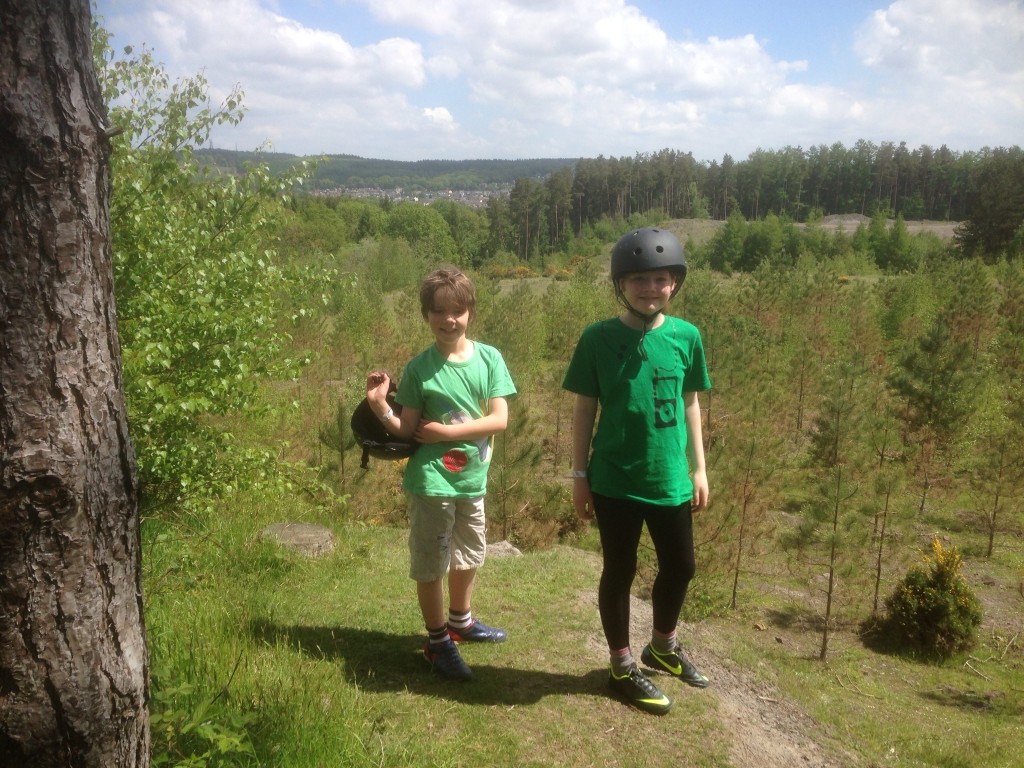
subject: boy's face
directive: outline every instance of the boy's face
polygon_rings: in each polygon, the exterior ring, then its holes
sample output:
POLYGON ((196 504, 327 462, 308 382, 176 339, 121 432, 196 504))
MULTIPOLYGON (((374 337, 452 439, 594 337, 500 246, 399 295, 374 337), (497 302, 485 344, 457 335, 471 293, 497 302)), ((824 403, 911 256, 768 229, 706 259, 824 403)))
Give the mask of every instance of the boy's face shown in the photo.
POLYGON ((644 314, 652 314, 663 310, 672 296, 672 292, 675 286, 675 278, 669 270, 662 269, 650 271, 631 273, 620 279, 620 288, 625 298, 634 309, 644 314))
POLYGON ((427 322, 437 342, 443 344, 453 344, 464 338, 467 332, 470 318, 469 310, 441 297, 436 297, 427 314, 427 322))

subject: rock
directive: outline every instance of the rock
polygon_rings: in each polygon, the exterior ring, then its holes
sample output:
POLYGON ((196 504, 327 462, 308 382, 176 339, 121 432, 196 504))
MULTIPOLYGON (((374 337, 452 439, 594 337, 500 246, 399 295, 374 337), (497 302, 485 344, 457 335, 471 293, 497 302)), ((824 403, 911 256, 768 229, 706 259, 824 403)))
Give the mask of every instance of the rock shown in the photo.
POLYGON ((261 538, 274 540, 286 548, 310 557, 318 557, 333 551, 335 544, 333 532, 324 526, 306 523, 286 523, 272 524, 264 529, 259 534, 261 538))
POLYGON ((496 543, 487 545, 487 555, 490 557, 519 557, 523 553, 507 541, 502 541, 496 543))

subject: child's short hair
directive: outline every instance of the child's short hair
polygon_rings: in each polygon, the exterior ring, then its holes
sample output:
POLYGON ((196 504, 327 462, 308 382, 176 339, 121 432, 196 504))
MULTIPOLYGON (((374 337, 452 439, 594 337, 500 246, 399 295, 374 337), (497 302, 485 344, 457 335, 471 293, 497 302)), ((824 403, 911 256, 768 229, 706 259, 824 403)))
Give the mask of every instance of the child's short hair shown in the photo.
POLYGON ((449 301, 458 307, 468 311, 471 321, 475 315, 476 300, 475 293, 475 288, 471 280, 461 271, 453 267, 443 267, 433 271, 426 276, 421 284, 420 295, 421 312, 425 320, 435 303, 435 299, 439 298, 443 301, 449 301))

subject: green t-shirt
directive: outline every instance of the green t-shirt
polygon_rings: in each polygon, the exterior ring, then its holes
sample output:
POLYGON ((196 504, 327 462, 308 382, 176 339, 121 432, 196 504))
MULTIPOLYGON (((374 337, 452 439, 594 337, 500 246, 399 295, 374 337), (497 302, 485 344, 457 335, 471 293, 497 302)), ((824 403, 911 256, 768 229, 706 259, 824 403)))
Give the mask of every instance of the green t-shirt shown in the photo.
MULTIPOLYGON (((500 397, 509 397, 517 393, 507 367, 500 353, 493 347, 474 341, 472 357, 462 362, 445 361, 435 345, 431 345, 407 364, 396 394, 396 403, 420 410, 423 419, 448 424, 478 419, 485 415, 489 399, 500 397)), ((493 436, 478 441, 448 442, 421 445, 410 458, 404 475, 403 486, 408 492, 426 496, 475 498, 485 494, 493 436)))
POLYGON ((644 357, 640 347, 641 334, 617 318, 592 324, 582 332, 562 385, 571 392, 598 399, 600 407, 598 422, 591 446, 588 474, 591 491, 609 497, 636 500, 656 505, 675 506, 693 498, 693 488, 687 458, 688 432, 685 419, 684 393, 707 391, 711 386, 699 330, 689 322, 666 315, 661 326, 646 332, 643 341, 644 357))

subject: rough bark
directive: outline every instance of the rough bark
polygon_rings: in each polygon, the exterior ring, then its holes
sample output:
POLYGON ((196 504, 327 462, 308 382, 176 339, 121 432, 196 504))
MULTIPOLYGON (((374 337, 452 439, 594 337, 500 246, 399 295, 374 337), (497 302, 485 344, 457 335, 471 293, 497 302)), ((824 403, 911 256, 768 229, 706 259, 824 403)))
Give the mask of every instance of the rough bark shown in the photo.
POLYGON ((89 0, 0 0, 0 767, 45 768, 52 766, 148 766, 148 665, 142 613, 138 503, 134 455, 128 434, 115 315, 109 239, 109 146, 105 136, 106 118, 92 59, 89 0))

